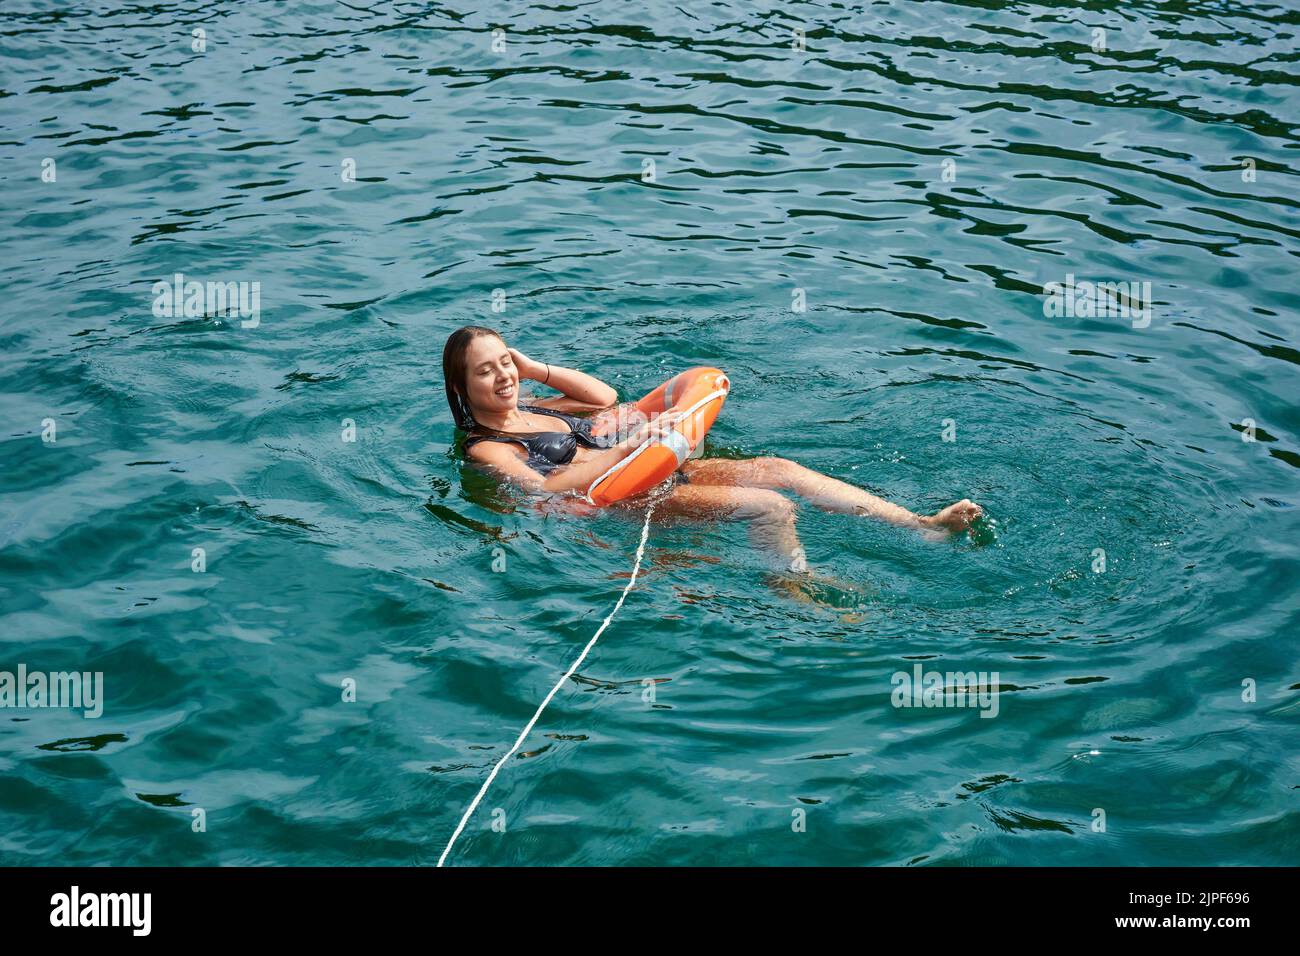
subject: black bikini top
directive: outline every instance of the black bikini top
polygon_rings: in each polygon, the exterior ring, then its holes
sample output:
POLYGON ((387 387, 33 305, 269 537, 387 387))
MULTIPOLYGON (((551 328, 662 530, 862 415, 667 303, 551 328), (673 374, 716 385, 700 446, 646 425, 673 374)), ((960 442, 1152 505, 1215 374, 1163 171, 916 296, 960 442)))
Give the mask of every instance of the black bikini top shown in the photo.
POLYGON ((549 409, 527 405, 518 405, 519 410, 558 418, 567 423, 572 431, 555 432, 511 433, 473 430, 465 439, 464 448, 467 453, 472 445, 483 440, 518 443, 526 450, 528 466, 544 475, 561 465, 567 464, 573 460, 578 446, 600 449, 610 447, 609 440, 592 434, 590 421, 549 409))

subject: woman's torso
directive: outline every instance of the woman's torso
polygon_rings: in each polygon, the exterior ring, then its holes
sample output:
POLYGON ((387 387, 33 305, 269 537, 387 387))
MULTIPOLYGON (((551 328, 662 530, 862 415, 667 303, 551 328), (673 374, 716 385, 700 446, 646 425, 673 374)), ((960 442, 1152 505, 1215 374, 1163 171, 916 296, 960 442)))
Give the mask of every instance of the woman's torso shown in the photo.
POLYGON ((543 475, 560 466, 583 461, 597 450, 609 447, 609 443, 603 438, 592 433, 590 421, 542 407, 520 404, 517 409, 525 415, 525 424, 539 426, 537 430, 524 432, 507 432, 475 428, 466 438, 464 447, 466 452, 475 444, 482 441, 495 441, 513 446, 527 465, 543 475))

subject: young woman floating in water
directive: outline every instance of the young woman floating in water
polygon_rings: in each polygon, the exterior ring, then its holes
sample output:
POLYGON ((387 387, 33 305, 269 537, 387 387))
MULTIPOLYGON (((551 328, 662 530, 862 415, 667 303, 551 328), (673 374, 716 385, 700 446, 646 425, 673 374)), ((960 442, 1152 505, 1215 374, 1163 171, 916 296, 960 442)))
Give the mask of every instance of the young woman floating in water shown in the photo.
MULTIPOLYGON (((592 423, 569 413, 606 411, 618 401, 614 389, 584 372, 534 361, 511 347, 493 330, 469 325, 451 334, 444 349, 443 368, 447 399, 456 425, 465 432, 465 455, 532 491, 584 493, 594 480, 631 453, 647 438, 663 435, 672 427, 672 415, 633 423, 627 438, 603 438, 594 432, 592 423), (527 378, 564 394, 520 406, 519 384, 527 378)), ((920 516, 853 486, 776 456, 744 460, 698 459, 684 461, 669 494, 657 505, 657 513, 748 521, 752 537, 784 571, 803 570, 803 552, 796 533, 794 503, 779 492, 790 491, 823 510, 871 517, 927 532, 963 532, 983 511, 966 498, 930 516, 920 516)))

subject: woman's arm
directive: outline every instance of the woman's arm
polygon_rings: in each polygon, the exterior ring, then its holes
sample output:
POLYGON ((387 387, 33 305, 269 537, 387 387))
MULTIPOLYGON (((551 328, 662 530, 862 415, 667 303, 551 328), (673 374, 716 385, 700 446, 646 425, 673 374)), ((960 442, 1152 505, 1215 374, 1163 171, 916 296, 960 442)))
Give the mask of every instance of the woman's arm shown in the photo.
POLYGON ((568 400, 556 398, 539 401, 537 405, 558 410, 575 410, 582 411, 607 407, 617 402, 617 395, 614 389, 592 376, 577 370, 535 361, 515 349, 509 348, 521 378, 533 380, 562 392, 568 400), (573 402, 580 404, 580 408, 573 408, 573 402))
POLYGON ((585 494, 593 481, 630 454, 648 437, 658 437, 671 428, 671 424, 666 422, 644 424, 630 437, 614 446, 594 454, 582 462, 560 467, 545 476, 528 466, 518 455, 515 446, 503 442, 481 441, 471 446, 468 455, 478 462, 489 465, 517 484, 534 491, 555 492, 579 492, 585 494))

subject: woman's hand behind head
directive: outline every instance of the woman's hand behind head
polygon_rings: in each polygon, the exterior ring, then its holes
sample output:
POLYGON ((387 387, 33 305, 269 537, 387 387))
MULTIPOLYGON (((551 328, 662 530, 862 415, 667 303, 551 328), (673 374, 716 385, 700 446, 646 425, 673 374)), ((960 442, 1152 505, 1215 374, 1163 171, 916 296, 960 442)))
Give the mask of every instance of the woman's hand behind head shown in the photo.
POLYGON ((545 365, 531 359, 523 353, 512 347, 508 347, 508 351, 513 359, 521 377, 541 382, 545 376, 545 365))

